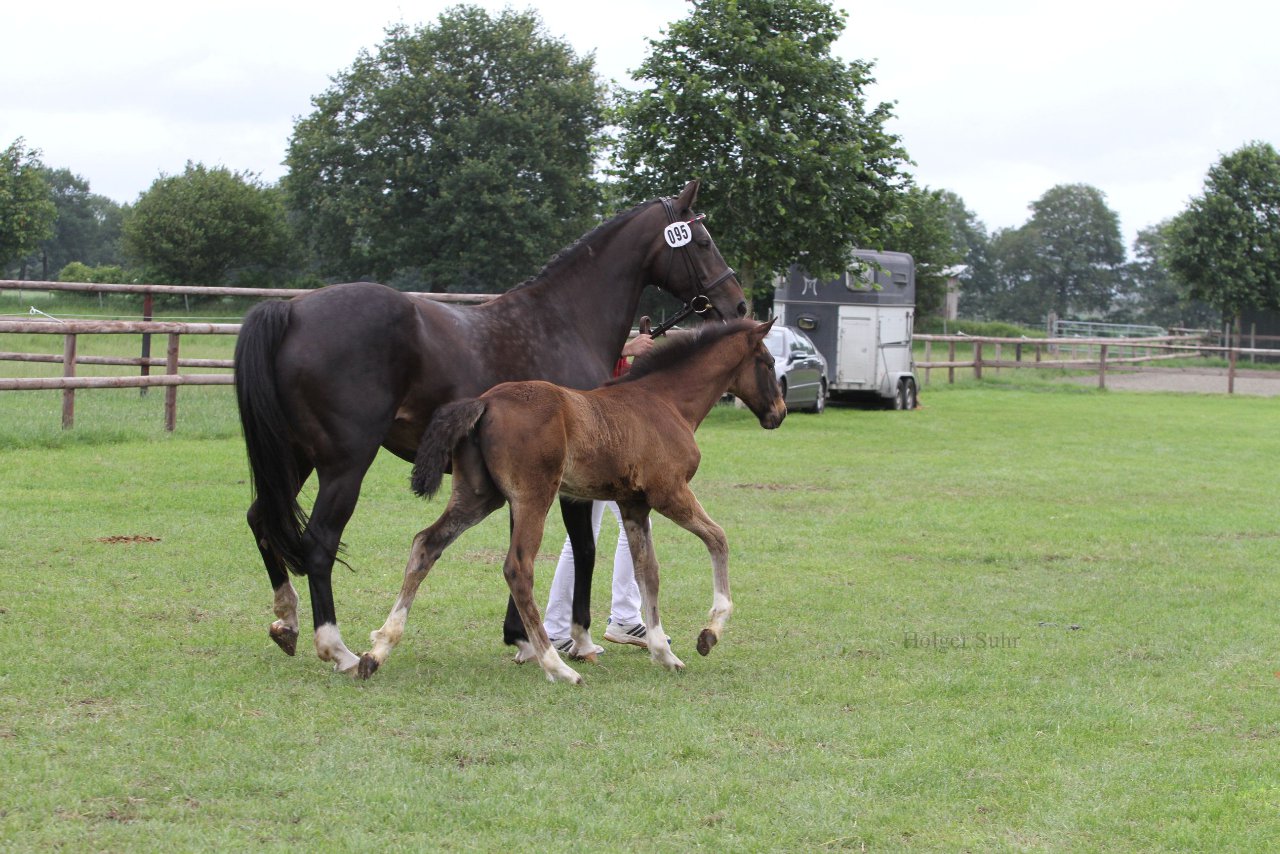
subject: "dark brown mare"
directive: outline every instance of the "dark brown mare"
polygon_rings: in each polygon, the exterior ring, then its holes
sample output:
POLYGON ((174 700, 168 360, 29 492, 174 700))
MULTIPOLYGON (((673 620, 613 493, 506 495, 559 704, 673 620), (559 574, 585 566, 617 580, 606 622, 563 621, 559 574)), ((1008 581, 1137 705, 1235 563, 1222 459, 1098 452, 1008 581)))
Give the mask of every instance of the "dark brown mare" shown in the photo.
MULTIPOLYGON (((235 384, 255 493, 247 518, 275 593, 271 638, 288 654, 294 654, 298 634, 297 597, 287 571, 308 577, 318 656, 344 672, 355 668, 359 659, 344 645, 337 626, 330 578, 344 529, 356 506, 362 481, 380 446, 411 462, 423 431, 436 409, 449 401, 477 395, 505 380, 545 379, 572 388, 593 388, 607 379, 628 335, 643 287, 653 283, 693 308, 725 319, 743 316, 747 308, 738 282, 693 210, 699 184, 694 180, 676 198, 654 200, 613 217, 552 259, 538 275, 483 306, 458 306, 411 297, 375 283, 337 284, 294 299, 259 304, 246 317, 236 345, 235 384), (310 516, 299 507, 297 493, 313 471, 319 480, 310 516)), ((565 519, 582 566, 591 567, 594 557, 588 505, 563 503, 565 519)), ((510 608, 505 633, 508 644, 522 636, 517 614, 510 608)))
MULTIPOLYGON (((682 669, 661 624, 658 599, 659 574, 648 525, 651 508, 699 537, 710 551, 713 569, 713 600, 707 623, 698 637, 697 650, 705 656, 716 643, 732 610, 728 574, 728 549, 724 532, 705 512, 688 486, 701 460, 693 432, 727 390, 740 397, 767 430, 779 426, 787 413, 770 354, 761 342, 772 324, 740 320, 687 334, 643 358, 624 377, 592 391, 576 391, 539 381, 502 384, 473 400, 457 401, 439 409, 423 437, 412 479, 416 493, 433 496, 450 466, 453 474, 450 501, 437 522, 415 536, 401 591, 385 624, 371 635, 372 649, 360 659, 359 675, 366 678, 378 669, 401 638, 418 587, 450 542, 506 503, 511 505, 512 533, 503 573, 527 635, 520 643, 523 660, 538 660, 550 681, 582 682, 579 674, 562 661, 546 635, 532 593, 534 563, 549 510, 558 493, 569 498, 617 501, 623 518, 642 600, 651 659, 672 670, 682 669)), ((574 614, 574 657, 594 658, 589 630, 574 614)))

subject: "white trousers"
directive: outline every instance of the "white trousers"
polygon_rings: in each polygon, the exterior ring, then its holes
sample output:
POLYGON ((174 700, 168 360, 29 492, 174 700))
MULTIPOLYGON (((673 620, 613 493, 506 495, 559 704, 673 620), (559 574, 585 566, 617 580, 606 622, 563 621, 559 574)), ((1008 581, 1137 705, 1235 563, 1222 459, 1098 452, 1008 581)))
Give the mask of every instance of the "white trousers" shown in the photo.
MULTIPOLYGON (((632 624, 642 621, 640 613, 641 597, 634 575, 634 569, 628 541, 619 508, 615 502, 593 501, 591 514, 593 541, 598 542, 605 506, 611 509, 618 523, 619 532, 613 565, 612 596, 610 618, 614 623, 632 624)), ((544 628, 548 636, 556 639, 569 637, 572 619, 572 602, 575 572, 571 543, 566 537, 551 585, 548 602, 544 614, 544 628)))

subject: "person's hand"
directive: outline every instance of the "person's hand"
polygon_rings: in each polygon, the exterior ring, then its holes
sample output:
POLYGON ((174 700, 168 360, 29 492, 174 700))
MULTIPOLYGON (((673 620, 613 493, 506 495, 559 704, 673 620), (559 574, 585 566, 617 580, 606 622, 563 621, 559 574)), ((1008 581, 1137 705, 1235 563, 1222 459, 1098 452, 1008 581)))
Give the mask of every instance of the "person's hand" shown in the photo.
POLYGON ((623 347, 621 354, 624 357, 636 357, 645 355, 654 347, 654 339, 650 335, 642 334, 629 340, 623 347))

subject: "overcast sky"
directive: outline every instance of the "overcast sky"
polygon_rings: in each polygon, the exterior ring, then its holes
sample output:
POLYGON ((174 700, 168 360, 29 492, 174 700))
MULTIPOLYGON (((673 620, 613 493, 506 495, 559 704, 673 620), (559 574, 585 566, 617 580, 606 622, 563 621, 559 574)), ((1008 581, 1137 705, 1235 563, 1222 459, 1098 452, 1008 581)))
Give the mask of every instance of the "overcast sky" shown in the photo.
MULTIPOLYGON (((1088 183, 1100 189, 1119 216, 1127 245, 1138 230, 1181 212, 1220 156, 1256 139, 1280 145, 1280 4, 1224 0, 1214 3, 1079 0, 1073 5, 990 0, 834 4, 850 13, 838 56, 875 61, 871 99, 897 102, 891 129, 902 137, 919 184, 957 192, 989 229, 1020 226, 1028 217, 1028 205, 1057 183, 1088 183)), ((453 3, 385 0, 287 2, 230 0, 178 4, 39 0, 5 6, 0 81, 0 148, 22 136, 49 167, 66 168, 88 180, 93 191, 129 203, 163 174, 180 174, 188 160, 255 173, 268 182, 278 180, 294 120, 311 113, 310 99, 328 88, 332 75, 349 68, 362 48, 374 50, 391 23, 431 23, 453 3)), ((595 53, 599 74, 625 84, 665 26, 690 12, 688 0, 479 2, 491 10, 534 8, 550 34, 565 40, 580 54, 595 53)))

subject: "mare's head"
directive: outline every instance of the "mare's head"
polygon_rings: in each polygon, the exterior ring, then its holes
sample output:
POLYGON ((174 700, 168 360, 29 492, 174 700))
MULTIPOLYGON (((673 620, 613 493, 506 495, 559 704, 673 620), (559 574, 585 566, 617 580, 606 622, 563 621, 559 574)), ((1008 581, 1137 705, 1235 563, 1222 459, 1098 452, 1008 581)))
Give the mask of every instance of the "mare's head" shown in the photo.
POLYGON ((707 318, 717 317, 726 320, 745 316, 747 311, 745 296, 734 272, 724 260, 700 217, 693 209, 700 183, 693 179, 678 196, 653 203, 644 220, 653 232, 643 237, 652 241, 647 258, 650 281, 707 318))

